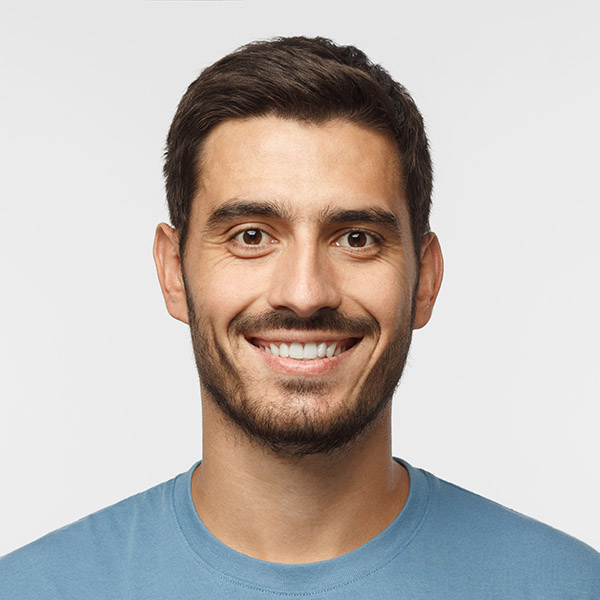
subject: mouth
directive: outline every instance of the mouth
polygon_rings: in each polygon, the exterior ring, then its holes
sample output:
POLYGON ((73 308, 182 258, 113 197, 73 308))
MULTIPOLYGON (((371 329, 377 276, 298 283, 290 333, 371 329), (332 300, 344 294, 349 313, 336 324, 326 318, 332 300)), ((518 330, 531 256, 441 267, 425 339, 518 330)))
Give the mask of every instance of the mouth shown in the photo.
POLYGON ((300 361, 322 360, 331 359, 349 350, 357 344, 363 338, 347 338, 335 340, 313 339, 315 340, 305 341, 289 339, 285 341, 273 339, 271 340, 255 337, 248 337, 247 340, 254 346, 266 353, 277 357, 294 359, 300 361))

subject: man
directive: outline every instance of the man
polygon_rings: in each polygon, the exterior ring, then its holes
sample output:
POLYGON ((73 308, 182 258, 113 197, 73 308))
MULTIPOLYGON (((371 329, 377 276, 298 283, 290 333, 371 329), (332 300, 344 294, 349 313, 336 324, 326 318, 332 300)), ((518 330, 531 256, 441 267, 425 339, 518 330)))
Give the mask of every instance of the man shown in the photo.
POLYGON ((189 472, 47 536, 4 558, 0 564, 1 598, 450 598, 600 598, 600 557, 594 550, 559 532, 438 479, 391 456, 391 398, 404 368, 412 331, 428 323, 442 280, 442 255, 437 238, 429 229, 431 166, 422 119, 407 91, 354 47, 339 47, 324 39, 291 38, 248 45, 206 69, 183 96, 168 137, 165 172, 172 225, 158 226, 153 251, 168 313, 190 325, 203 401, 203 458, 189 472))

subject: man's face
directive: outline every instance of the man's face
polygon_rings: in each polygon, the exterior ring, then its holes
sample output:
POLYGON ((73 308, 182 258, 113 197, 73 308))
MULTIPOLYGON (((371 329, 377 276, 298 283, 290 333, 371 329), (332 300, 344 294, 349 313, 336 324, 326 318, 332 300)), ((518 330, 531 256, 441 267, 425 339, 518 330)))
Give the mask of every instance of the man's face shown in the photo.
POLYGON ((340 120, 318 125, 271 117, 222 122, 208 137, 202 152, 201 185, 193 205, 183 267, 193 345, 204 394, 249 436, 284 454, 299 455, 329 451, 345 444, 367 429, 387 406, 403 369, 410 343, 417 271, 397 154, 393 144, 384 134, 340 120))

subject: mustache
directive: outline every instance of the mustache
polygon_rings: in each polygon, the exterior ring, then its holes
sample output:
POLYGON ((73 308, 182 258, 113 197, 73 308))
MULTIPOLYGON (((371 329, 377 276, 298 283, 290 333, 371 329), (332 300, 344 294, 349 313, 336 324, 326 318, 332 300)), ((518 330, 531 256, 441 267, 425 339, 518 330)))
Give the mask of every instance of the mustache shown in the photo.
POLYGON ((331 309, 323 309, 308 317, 300 317, 292 312, 279 310, 268 311, 255 315, 239 315, 232 320, 230 327, 233 333, 239 335, 249 331, 276 329, 282 329, 302 331, 324 331, 340 333, 355 336, 377 336, 380 331, 379 323, 372 317, 350 317, 331 309))

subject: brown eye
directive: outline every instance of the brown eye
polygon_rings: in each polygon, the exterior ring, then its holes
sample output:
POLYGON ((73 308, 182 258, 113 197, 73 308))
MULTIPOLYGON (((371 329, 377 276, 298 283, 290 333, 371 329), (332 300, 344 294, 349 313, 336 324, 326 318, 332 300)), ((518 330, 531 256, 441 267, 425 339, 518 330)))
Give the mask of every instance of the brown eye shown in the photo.
POLYGON ((367 242, 367 238, 365 234, 361 232, 355 232, 348 235, 348 242, 351 247, 361 247, 365 246, 367 242))
POLYGON ((336 241, 336 245, 344 247, 357 248, 362 248, 376 244, 375 243, 374 235, 361 231, 352 231, 344 234, 336 241))
POLYGON ((274 241, 272 237, 264 231, 259 229, 251 228, 238 232, 233 239, 240 244, 247 246, 259 246, 268 244, 274 241))
POLYGON ((261 243, 262 239, 262 231, 252 229, 244 231, 242 236, 243 242, 249 245, 256 245, 261 243))

